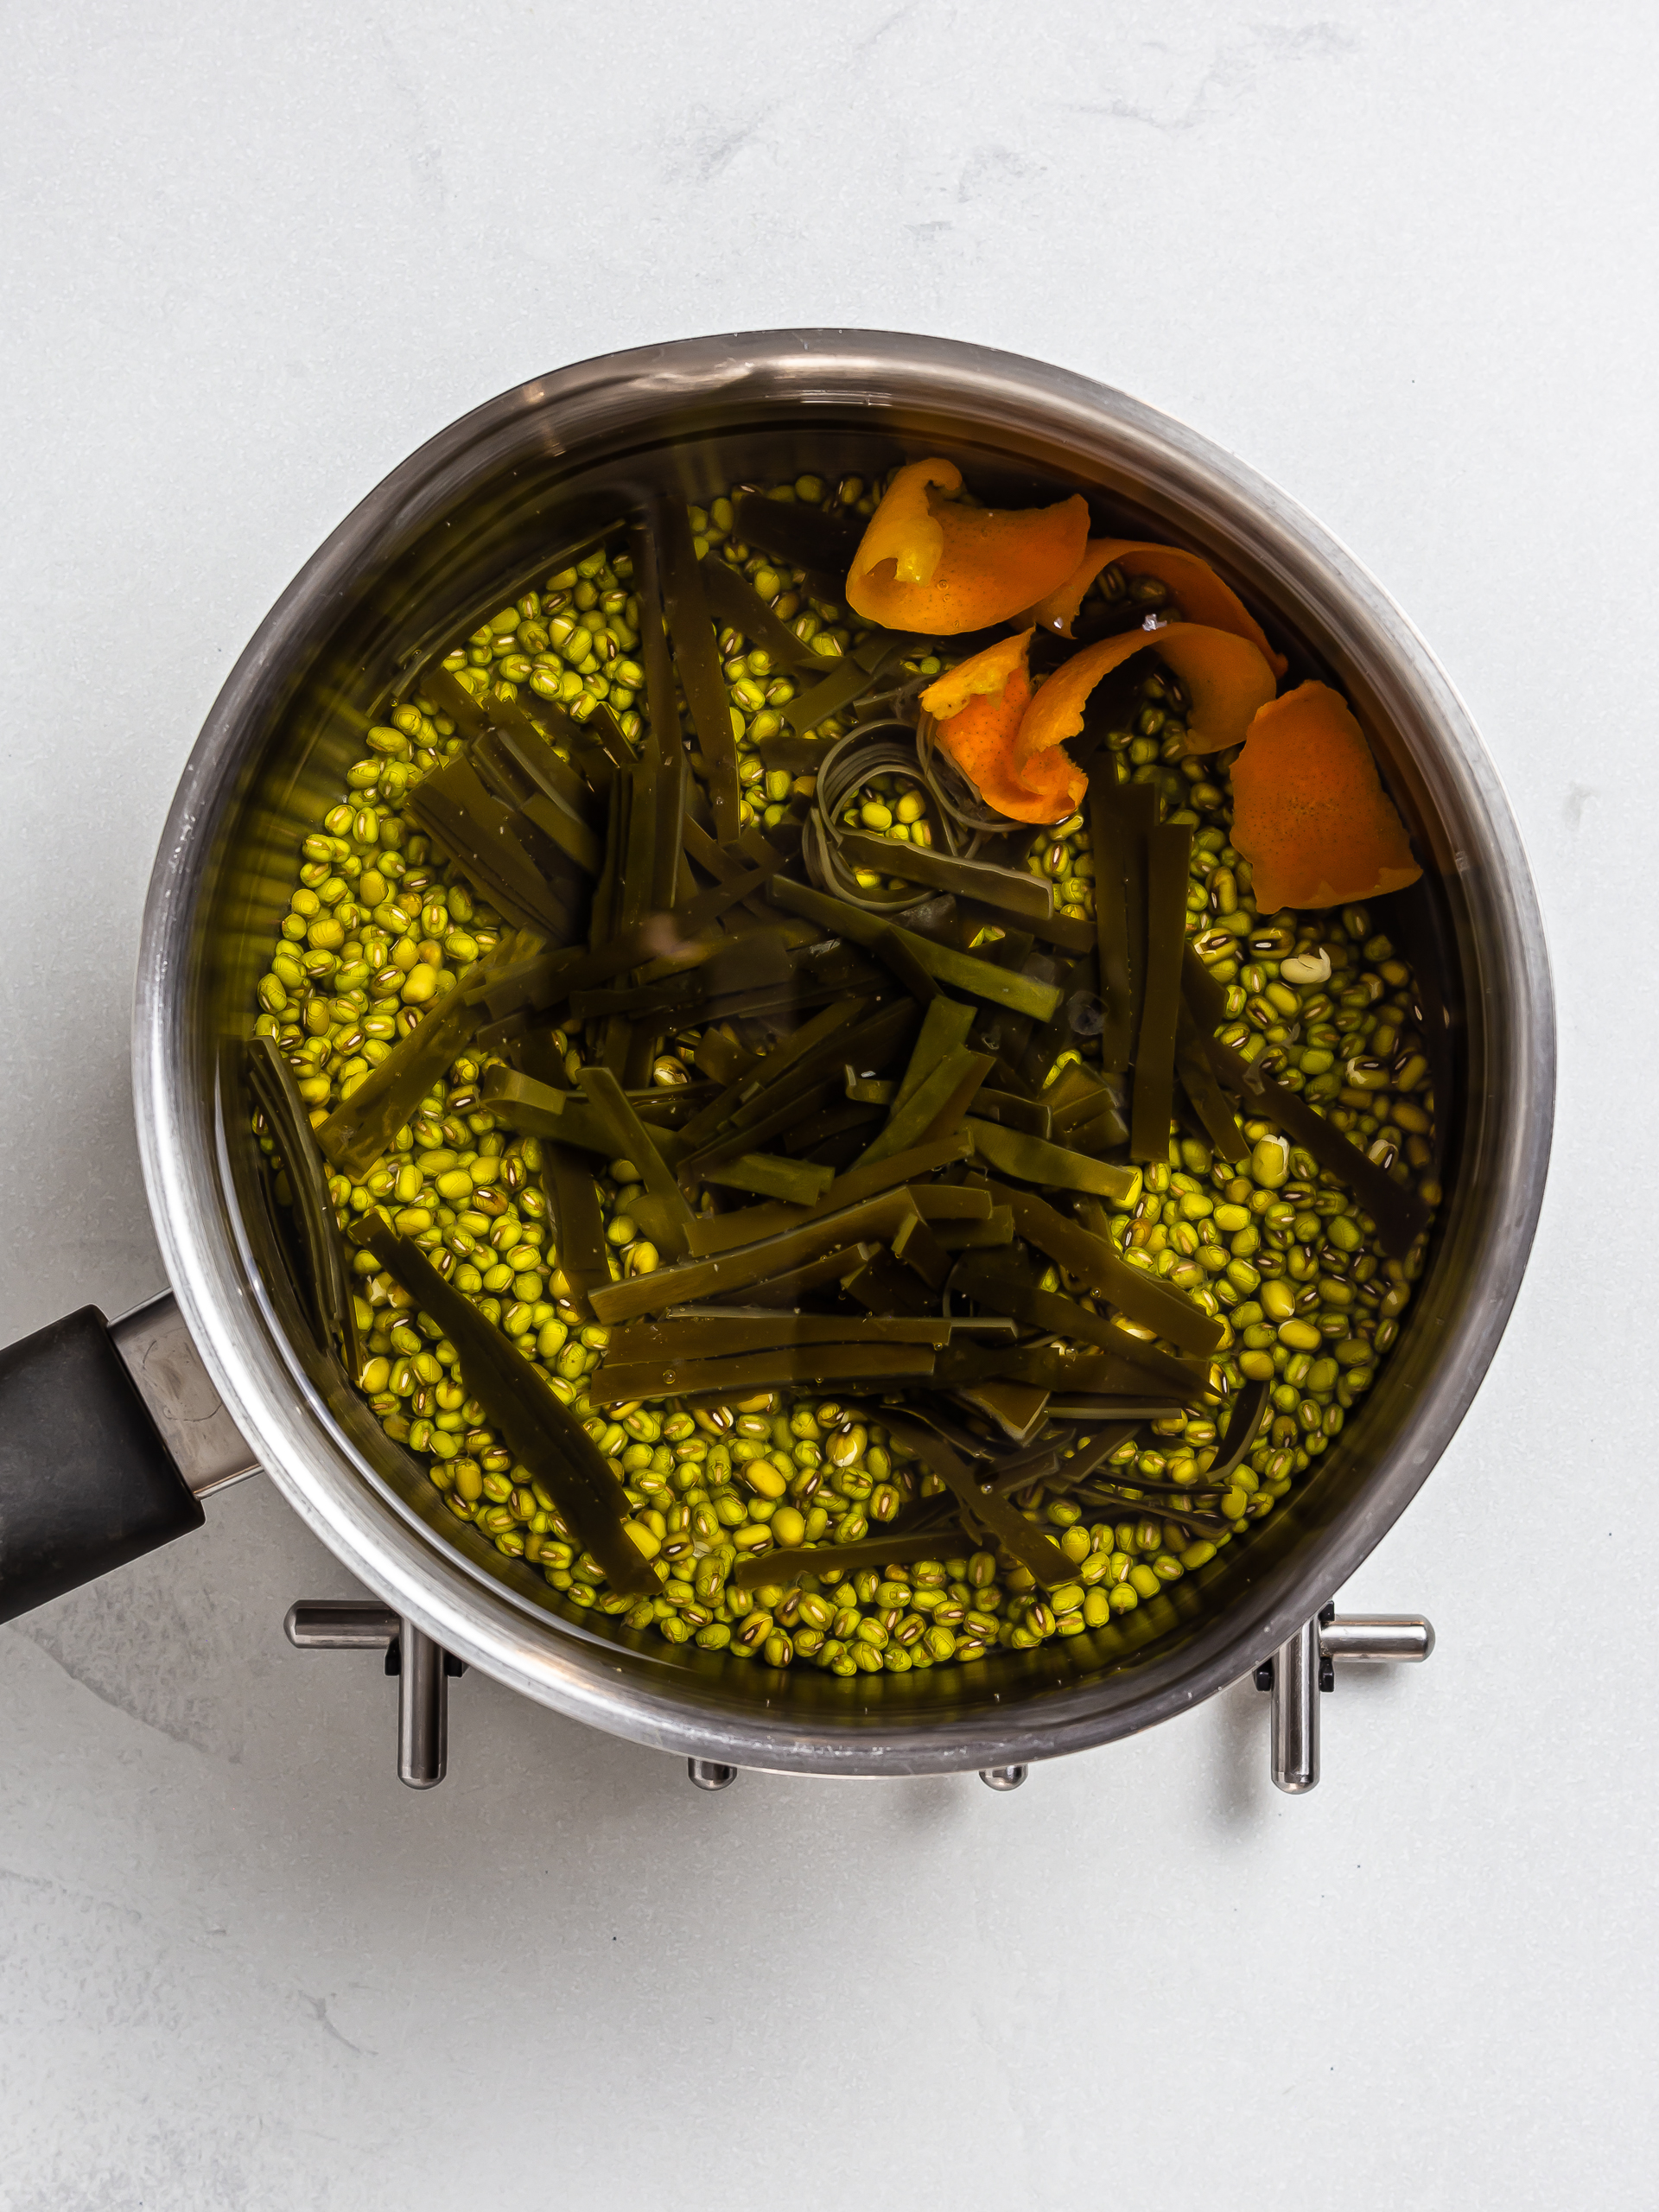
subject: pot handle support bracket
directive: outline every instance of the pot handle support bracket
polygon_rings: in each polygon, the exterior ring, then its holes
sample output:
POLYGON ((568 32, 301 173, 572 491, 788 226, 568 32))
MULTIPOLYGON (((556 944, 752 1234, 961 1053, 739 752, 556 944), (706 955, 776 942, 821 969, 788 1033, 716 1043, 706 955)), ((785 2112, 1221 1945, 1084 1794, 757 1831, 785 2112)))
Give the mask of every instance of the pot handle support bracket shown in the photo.
POLYGON ((399 1681, 397 1772, 401 1780, 410 1788, 427 1789, 442 1781, 447 1770, 448 1680, 465 1674, 465 1663, 443 1649, 414 1623, 372 1600, 298 1602, 289 1609, 284 1626, 289 1642, 299 1649, 385 1649, 386 1673, 399 1681))
POLYGON ((1290 1795, 1310 1792, 1319 1782, 1320 1695, 1335 1688, 1335 1663, 1338 1659, 1376 1663, 1422 1662, 1435 1646, 1433 1626, 1421 1616, 1337 1616, 1334 1604, 1329 1604, 1256 1669, 1254 1678, 1258 1689, 1271 1694, 1271 1773, 1275 1786, 1290 1795))

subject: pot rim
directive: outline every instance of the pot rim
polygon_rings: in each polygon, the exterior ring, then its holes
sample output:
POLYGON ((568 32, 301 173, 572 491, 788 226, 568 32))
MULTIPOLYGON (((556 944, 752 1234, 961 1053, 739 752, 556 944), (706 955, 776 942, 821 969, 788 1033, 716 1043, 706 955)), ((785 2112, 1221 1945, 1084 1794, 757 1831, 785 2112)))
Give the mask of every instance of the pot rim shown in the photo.
POLYGON ((1344 547, 1272 484, 1185 425, 1115 389, 1025 358, 951 340, 897 333, 798 329, 679 340, 582 361, 504 392, 440 431, 392 471, 331 533, 270 611, 231 673, 186 764, 158 850, 145 908, 135 998, 133 1071, 139 1147, 152 1213, 175 1296, 227 1408, 290 1503, 352 1572, 459 1657, 568 1715, 657 1747, 740 1766, 853 1775, 946 1771, 1028 1763, 1112 1740, 1185 1710, 1250 1671, 1340 1587, 1414 1495, 1454 1433, 1494 1354, 1517 1292, 1541 1202, 1548 1160, 1554 1078, 1554 1018, 1541 918, 1518 831, 1497 775, 1458 696, 1416 631, 1344 547), (560 413, 742 397, 770 403, 944 404, 984 429, 1011 409, 1048 437, 1103 461, 1103 439, 1126 478, 1199 500, 1297 613, 1315 607, 1332 637, 1347 639, 1433 739, 1438 801, 1465 829, 1450 857, 1465 884, 1478 883, 1491 924, 1480 986, 1496 1017, 1509 1085, 1497 1149, 1503 1195, 1482 1225, 1477 1278, 1397 1447, 1357 1497, 1299 1551, 1299 1572, 1267 1574, 1196 1636, 1185 1664, 1161 1668, 1152 1654, 1135 1670, 1141 1694, 1052 1695, 1036 1719, 1014 1708, 931 1721, 925 1713, 857 1726, 756 1701, 697 1710, 669 1667, 656 1688, 605 1664, 605 1646, 543 1629, 387 1504, 279 1353, 270 1316, 218 1200, 224 1164, 200 1100, 183 1096, 185 988, 193 918, 206 881, 213 829, 231 807, 252 727, 289 661, 395 536, 452 493, 460 471, 496 466, 512 445, 548 451, 560 413))

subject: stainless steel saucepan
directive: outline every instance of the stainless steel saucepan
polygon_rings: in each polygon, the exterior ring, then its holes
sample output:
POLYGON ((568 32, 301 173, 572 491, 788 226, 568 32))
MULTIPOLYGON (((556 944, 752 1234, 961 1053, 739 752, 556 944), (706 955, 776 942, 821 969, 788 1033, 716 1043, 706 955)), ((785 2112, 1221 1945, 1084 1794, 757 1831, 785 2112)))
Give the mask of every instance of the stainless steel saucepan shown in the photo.
POLYGON ((1317 1617, 1431 1473, 1485 1373, 1516 1293, 1541 1199, 1552 1119, 1554 1028, 1541 920, 1518 833, 1496 773, 1459 700, 1414 631, 1345 550, 1268 483, 1186 428, 1109 388, 1022 358, 908 334, 803 330, 687 340, 591 360, 510 391, 452 425, 405 461, 331 535, 269 614, 227 682, 186 766, 154 869, 140 950, 134 1024, 134 1084, 144 1175, 173 1295, 109 1331, 90 1307, 0 1355, 0 1618, 8 1618, 195 1524, 195 1493, 255 1464, 378 1598, 335 1640, 379 1641, 402 1624, 409 1779, 435 1779, 444 1653, 585 1722, 689 1757, 705 1782, 740 1766, 860 1776, 980 1769, 990 1777, 1147 1727, 1277 1657, 1281 1780, 1306 1786, 1320 1654, 1422 1651, 1421 1631, 1319 1628, 1317 1617), (614 516, 617 484, 657 480, 706 501, 734 480, 880 467, 938 451, 1010 503, 1077 486, 1141 536, 1177 540, 1205 554, 1343 689, 1368 730, 1427 868, 1408 918, 1412 957, 1436 974, 1448 1008, 1447 1199, 1399 1341, 1360 1413, 1262 1529, 1116 1627, 971 1667, 842 1680, 798 1667, 787 1677, 590 1621, 443 1510, 438 1494, 307 1344, 261 1196, 238 1050, 292 879, 294 852, 401 676, 614 516))

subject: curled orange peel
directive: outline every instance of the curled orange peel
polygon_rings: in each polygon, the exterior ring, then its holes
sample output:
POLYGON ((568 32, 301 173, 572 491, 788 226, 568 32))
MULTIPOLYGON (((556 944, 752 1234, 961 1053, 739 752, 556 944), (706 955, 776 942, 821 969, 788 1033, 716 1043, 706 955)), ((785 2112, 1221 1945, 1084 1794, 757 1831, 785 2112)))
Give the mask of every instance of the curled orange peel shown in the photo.
POLYGON ((1085 592, 1104 567, 1116 563, 1127 575, 1153 575, 1166 585, 1179 602, 1184 621, 1230 632, 1253 643, 1279 677, 1284 675, 1288 663, 1273 650, 1260 626, 1208 563, 1184 549, 1160 543, 1090 538, 1077 569, 1055 590, 1027 613, 1034 625, 1070 639, 1085 592))
POLYGON ((1185 750, 1192 754, 1214 751, 1241 742, 1254 716, 1274 695, 1274 674, 1254 644, 1225 632, 1192 624, 1171 624, 1155 631, 1136 631, 1109 638, 1084 650, 1062 664, 1037 691, 1016 734, 1014 756, 1016 772, 1027 785, 1036 782, 1042 758, 1082 729, 1084 705, 1091 691, 1106 675, 1140 652, 1155 652, 1179 677, 1191 699, 1185 750))
POLYGON ((1233 767, 1233 843, 1250 864, 1260 912, 1329 907, 1376 897, 1405 887, 1421 877, 1398 812, 1384 791, 1365 735, 1339 692, 1311 681, 1260 709, 1252 722, 1245 747, 1233 767))
POLYGON ((871 518, 849 572, 845 599, 855 613, 883 626, 937 635, 957 635, 1008 620, 1057 588, 1077 566, 1087 539, 1088 510, 1080 494, 1046 508, 1007 511, 968 507, 956 500, 963 480, 953 462, 934 457, 900 468, 871 518))
POLYGON ((920 707, 936 718, 938 741, 989 806, 1015 820, 1036 824, 1057 821, 1073 810, 1087 788, 1087 779, 1060 749, 1046 753, 1033 778, 1022 777, 1014 767, 1014 744, 1032 696, 1027 658, 1033 631, 1027 631, 995 644, 939 677, 921 694, 920 707))

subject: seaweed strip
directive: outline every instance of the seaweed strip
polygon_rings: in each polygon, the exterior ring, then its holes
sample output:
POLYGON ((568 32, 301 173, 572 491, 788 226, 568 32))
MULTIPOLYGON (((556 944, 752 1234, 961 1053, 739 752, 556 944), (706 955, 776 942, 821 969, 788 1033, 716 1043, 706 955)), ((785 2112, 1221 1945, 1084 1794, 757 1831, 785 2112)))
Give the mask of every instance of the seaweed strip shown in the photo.
POLYGON ((1051 1398, 1047 1389, 1000 1378, 976 1379, 957 1389, 957 1395, 964 1405, 994 1421, 1015 1445, 1027 1446, 1047 1418, 1051 1398))
POLYGON ((919 1275, 893 1258, 891 1252, 882 1249, 861 1266, 840 1280, 841 1293, 877 1316, 934 1316, 939 1313, 939 1298, 930 1291, 919 1275))
MULTIPOLYGON (((1010 916, 1034 932, 1053 919, 1053 895, 1048 880, 1025 871, 963 858, 907 842, 849 830, 841 835, 841 849, 850 862, 940 892, 970 899, 985 911, 985 918, 1002 926, 1010 916)), ((1084 933, 1084 944, 1093 941, 1089 925, 1061 918, 1084 933)))
POLYGON ((896 1106, 902 1106, 942 1056, 964 1044, 974 1022, 976 1009, 963 1002, 941 996, 929 1005, 893 1101, 896 1106))
MULTIPOLYGON (((851 1103, 838 1103, 827 1102, 815 1116, 791 1129, 782 1139, 788 1152, 797 1155, 810 1155, 838 1141, 866 1131, 880 1120, 882 1109, 851 1103)), ((839 1160, 830 1164, 839 1166, 839 1160)))
POLYGON ((795 1306, 802 1297, 840 1283, 842 1279, 870 1262, 882 1249, 877 1243, 862 1242, 836 1249, 791 1272, 751 1287, 746 1294, 749 1306, 775 1306, 787 1309, 795 1306))
POLYGON ((652 905, 665 912, 675 908, 680 879, 681 823, 684 817, 684 782, 688 766, 674 683, 673 664, 664 612, 656 538, 649 528, 636 523, 630 533, 634 558, 634 586, 639 610, 639 657, 645 675, 646 720, 658 776, 657 827, 652 872, 652 905))
POLYGON ((1183 947, 1181 990, 1197 1027, 1206 1033, 1214 1033, 1226 1019, 1224 991, 1211 974, 1190 942, 1183 947))
POLYGON ((536 1370, 462 1294, 448 1284, 417 1247, 396 1235, 378 1211, 364 1216, 351 1234, 368 1249, 455 1345, 467 1391, 480 1401, 518 1459, 545 1483, 581 1545, 594 1556, 613 1591, 634 1596, 656 1595, 658 1578, 626 1532, 627 1501, 622 1485, 585 1431, 536 1370))
POLYGON ((991 1182, 987 1193, 995 1202, 1010 1205, 1020 1235, 1070 1273, 1102 1294, 1140 1325, 1149 1327, 1197 1357, 1209 1357, 1221 1341, 1221 1325, 1175 1288, 1125 1260, 1108 1238, 1095 1234, 1053 1210, 1033 1194, 991 1182))
POLYGON ((1206 1486, 1224 1489, 1252 1447, 1270 1408, 1271 1384, 1262 1380, 1246 1382, 1235 1403, 1217 1449, 1217 1460, 1203 1474, 1206 1486))
POLYGON ((1014 1215, 1010 1206, 995 1206, 983 1220, 969 1219, 944 1220, 935 1230, 936 1240, 945 1251, 1005 1247, 1012 1243, 1014 1234, 1014 1215))
POLYGON ((479 1096, 481 1106, 523 1134, 571 1145, 609 1160, 630 1156, 616 1146, 617 1131, 609 1116, 595 1111, 586 1094, 543 1084, 525 1074, 504 1067, 492 1067, 486 1074, 479 1096))
POLYGON ((846 575, 863 536, 862 521, 842 521, 810 506, 771 499, 760 493, 742 493, 734 502, 734 536, 796 569, 846 575))
POLYGON ((777 1199, 807 1205, 819 1202, 835 1178, 830 1170, 789 1159, 758 1153, 747 1153, 728 1164, 705 1170, 702 1180, 777 1199))
POLYGON ((569 812, 562 804, 542 792, 536 792, 517 810, 526 822, 553 841, 565 856, 588 874, 597 877, 603 865, 603 849, 592 830, 569 812))
POLYGON ((1186 893, 1192 850, 1192 827, 1186 823, 1165 823, 1148 830, 1146 839, 1146 950, 1141 1017, 1136 1036, 1131 1108, 1130 1155, 1138 1160, 1167 1160, 1173 1118, 1175 1041, 1180 1008, 1186 893))
POLYGON ((976 1099, 981 1117, 1046 1141, 1052 1140, 1052 1116, 1048 1107, 1003 1090, 989 1087, 981 1090, 976 1099))
POLYGON ((1127 1356, 1127 1345, 1135 1342, 1116 1323, 1089 1312, 1083 1305, 1057 1294, 1039 1290, 1015 1268, 990 1255, 969 1255, 958 1262, 950 1280, 952 1294, 961 1293, 994 1311, 1009 1313, 1029 1325, 1076 1342, 1086 1342, 1121 1356, 1127 1356))
POLYGON ((326 1184, 315 1135, 291 1070, 273 1039, 257 1036, 247 1042, 247 1065, 250 1084, 287 1172, 309 1274, 319 1343, 325 1349, 336 1349, 352 1382, 356 1382, 362 1373, 364 1353, 351 1281, 346 1271, 337 1233, 336 1215, 326 1184))
POLYGON ((1396 1185, 1387 1173, 1294 1093, 1285 1090, 1217 1039, 1205 1039, 1205 1048, 1219 1079, 1314 1159, 1318 1164, 1345 1184, 1376 1223, 1379 1242, 1391 1256, 1402 1256, 1430 1223, 1430 1209, 1414 1189, 1396 1185))
POLYGON ((552 1139, 542 1139, 543 1189, 555 1220, 558 1268, 569 1287, 570 1299, 586 1319, 592 1319, 591 1294, 611 1281, 609 1247, 599 1193, 590 1169, 575 1151, 552 1139))
POLYGON ((966 1125, 973 1137, 976 1154, 1000 1173, 1015 1176, 1023 1181, 1049 1187, 1062 1187, 1121 1201, 1139 1185, 1139 1170, 1119 1167, 1032 1135, 971 1117, 966 1125))
POLYGON ((885 1424, 893 1437, 921 1460, 938 1476, 978 1527, 989 1534, 1046 1588, 1055 1589, 1075 1579, 1076 1567, 1058 1547, 1005 1499, 1000 1497, 936 1431, 877 1403, 847 1405, 846 1410, 885 1424))
POLYGON ((760 598, 740 571, 712 550, 700 563, 706 596, 714 613, 741 632, 752 646, 765 650, 785 666, 799 670, 820 669, 825 664, 809 643, 798 637, 760 598))
POLYGON ((838 935, 874 950, 876 938, 889 929, 902 938, 922 965, 938 982, 1043 1022, 1052 1019, 1061 1000, 1058 990, 910 931, 906 931, 782 875, 771 885, 773 901, 838 935))
MULTIPOLYGON (((1097 943, 1096 923, 1057 912, 1043 916, 1033 913, 1017 914, 995 906, 988 899, 964 893, 957 896, 957 911, 963 922, 980 927, 993 926, 1005 929, 1016 923, 1038 938, 1074 957, 1094 953, 1097 943)), ((1038 877, 1022 878, 1037 883, 1038 877)))
POLYGON ((1186 1002, 1183 1002, 1177 1032, 1175 1068, 1186 1100, 1217 1154, 1230 1161, 1241 1161, 1249 1157, 1251 1147, 1216 1077, 1205 1050, 1205 1040, 1186 1002))
POLYGON ((676 1259, 690 1252, 685 1229, 691 1217, 683 1193, 664 1159, 652 1134, 638 1116, 620 1085, 608 1069, 590 1065, 578 1071, 577 1085, 595 1112, 610 1122, 621 1141, 610 1157, 627 1160, 635 1166, 646 1189, 664 1213, 658 1229, 667 1232, 666 1251, 676 1259))
POLYGON ((737 1560, 729 1579, 732 1587, 747 1590, 779 1584, 789 1586, 805 1575, 851 1574, 865 1567, 933 1559, 943 1564, 948 1557, 970 1551, 974 1548, 950 1521, 925 1530, 881 1535, 848 1543, 788 1548, 744 1554, 737 1560))
POLYGON ((849 995, 837 999, 739 1077, 688 1126, 684 1134, 691 1141, 714 1135, 764 1090, 772 1089, 785 1073, 797 1072, 804 1077, 814 1054, 862 1016, 868 1000, 849 995))
POLYGON ((1101 1035, 1102 1063, 1107 1071, 1121 1073, 1129 1069, 1141 1020, 1145 961, 1145 835, 1157 820, 1157 793, 1150 784, 1119 785, 1111 781, 1112 767, 1108 763, 1090 779, 1088 800, 1092 847, 1096 861, 1095 893, 1102 995, 1105 1003, 1105 1024, 1101 1035))
POLYGON ((516 919, 552 938, 569 938, 573 927, 573 913, 558 897, 512 829, 512 810, 490 795, 470 762, 462 754, 410 787, 406 804, 408 812, 475 881, 482 893, 516 919))
POLYGON ((723 842, 736 836, 739 827, 740 785, 729 702, 716 651, 715 639, 685 504, 666 493, 652 502, 649 521, 658 547, 665 614, 674 656, 707 771, 716 838, 723 842))
POLYGON ((953 1260, 933 1236, 924 1216, 918 1214, 899 1224, 890 1243, 893 1256, 912 1269, 935 1292, 942 1291, 952 1271, 953 1260))
POLYGON ((730 1357, 680 1358, 613 1364, 608 1360, 587 1380, 588 1400, 596 1406, 691 1394, 725 1393, 741 1395, 786 1382, 926 1379, 932 1372, 936 1355, 928 1345, 885 1342, 853 1342, 781 1345, 730 1357))
POLYGON ((925 1008, 941 995, 936 981, 919 961, 901 932, 887 926, 876 936, 869 948, 896 979, 925 1008))
POLYGON ((746 1308, 688 1312, 659 1320, 632 1322, 611 1332, 603 1364, 631 1364, 652 1358, 734 1357, 747 1352, 795 1345, 906 1343, 939 1351, 950 1341, 950 1323, 938 1316, 875 1319, 841 1314, 804 1314, 785 1311, 756 1313, 746 1308))
POLYGON ((938 1059, 931 1070, 899 1104, 894 1106, 879 1134, 855 1163, 854 1172, 954 1133, 960 1127, 974 1096, 994 1065, 991 1055, 973 1053, 964 1046, 953 1046, 938 1059))
POLYGON ((339 1172, 359 1183, 483 1020, 483 1010, 469 1002, 468 988, 486 973, 487 961, 465 969, 447 997, 435 1006, 317 1129, 317 1143, 339 1172))
POLYGON ((820 664, 835 671, 826 679, 801 692, 779 709, 783 718, 798 734, 845 709, 872 689, 889 666, 906 653, 915 650, 919 641, 907 635, 880 636, 836 660, 819 655, 820 664))
POLYGON ((733 1251, 683 1262, 652 1274, 614 1283, 595 1294, 594 1302, 599 1319, 613 1325, 639 1314, 728 1291, 796 1269, 839 1244, 868 1239, 885 1243, 916 1207, 909 1191, 900 1188, 733 1251))
MULTIPOLYGON (((703 1256, 791 1228, 900 1186, 916 1184, 919 1178, 967 1157, 970 1147, 966 1137, 958 1134, 896 1154, 868 1167, 852 1167, 836 1179, 819 1205, 804 1213, 785 1212, 781 1208, 747 1209, 733 1215, 694 1217, 690 1233, 693 1251, 703 1256)), ((911 1195, 925 1218, 939 1218, 931 1209, 941 1201, 965 1208, 955 1218, 985 1218, 990 1211, 990 1195, 959 1187, 919 1185, 911 1195)))

